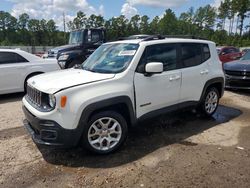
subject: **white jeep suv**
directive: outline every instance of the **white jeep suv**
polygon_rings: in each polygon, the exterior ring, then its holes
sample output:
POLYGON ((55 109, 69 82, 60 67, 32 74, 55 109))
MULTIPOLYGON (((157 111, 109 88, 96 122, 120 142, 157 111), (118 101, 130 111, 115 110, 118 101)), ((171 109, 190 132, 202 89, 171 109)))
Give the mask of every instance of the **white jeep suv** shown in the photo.
POLYGON ((216 110, 224 91, 224 74, 217 53, 215 43, 205 40, 149 37, 144 39, 118 41, 104 44, 97 49, 80 67, 59 72, 43 74, 28 80, 27 94, 23 99, 23 109, 26 116, 25 124, 35 143, 55 147, 71 147, 81 144, 86 148, 96 153, 103 154, 112 152, 119 148, 125 140, 129 127, 134 125, 143 120, 169 112, 188 107, 196 108, 208 116, 212 115, 216 110))

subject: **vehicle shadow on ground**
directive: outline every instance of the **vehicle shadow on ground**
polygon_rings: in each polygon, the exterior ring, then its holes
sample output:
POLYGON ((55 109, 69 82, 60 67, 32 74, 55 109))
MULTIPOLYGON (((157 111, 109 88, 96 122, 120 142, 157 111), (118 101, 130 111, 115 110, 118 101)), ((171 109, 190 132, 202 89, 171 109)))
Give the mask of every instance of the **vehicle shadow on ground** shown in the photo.
POLYGON ((237 109, 224 106, 220 106, 212 118, 207 118, 201 117, 196 114, 189 111, 181 112, 173 114, 162 116, 143 123, 131 129, 127 140, 124 146, 118 151, 112 154, 106 155, 96 155, 79 148, 68 150, 51 150, 43 148, 39 148, 44 158, 48 163, 72 167, 106 168, 114 167, 126 164, 137 160, 155 151, 160 148, 176 143, 188 145, 197 145, 197 144, 184 141, 187 138, 200 133, 208 129, 229 121, 241 115, 241 111, 237 109))
POLYGON ((25 94, 23 93, 12 93, 14 94, 10 94, 0 95, 0 104, 2 104, 12 102, 21 101, 23 97, 25 94))

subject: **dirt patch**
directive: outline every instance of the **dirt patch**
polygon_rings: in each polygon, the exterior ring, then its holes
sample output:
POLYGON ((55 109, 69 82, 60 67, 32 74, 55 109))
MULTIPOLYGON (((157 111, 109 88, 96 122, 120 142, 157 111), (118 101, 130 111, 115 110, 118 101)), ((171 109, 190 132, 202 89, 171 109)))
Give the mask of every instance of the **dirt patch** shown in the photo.
POLYGON ((250 187, 250 137, 250 96, 244 93, 226 92, 216 113, 213 118, 207 119, 191 112, 179 112, 175 114, 167 115, 141 124, 130 131, 128 139, 123 148, 114 154, 103 156, 94 155, 80 148, 68 150, 50 150, 42 148, 37 148, 22 126, 23 113, 21 109, 21 102, 22 94, 6 96, 0 99, 0 111, 5 111, 0 116, 0 187, 219 187, 250 187))

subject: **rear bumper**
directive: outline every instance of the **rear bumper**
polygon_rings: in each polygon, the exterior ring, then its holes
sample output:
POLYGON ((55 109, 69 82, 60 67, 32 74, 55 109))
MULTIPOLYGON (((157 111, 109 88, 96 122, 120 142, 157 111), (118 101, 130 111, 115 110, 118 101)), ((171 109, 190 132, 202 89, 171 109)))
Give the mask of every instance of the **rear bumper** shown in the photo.
POLYGON ((26 118, 23 123, 25 127, 31 136, 34 142, 39 145, 47 146, 51 148, 71 148, 77 145, 80 137, 82 133, 76 130, 68 130, 63 128, 57 123, 53 121, 49 120, 42 120, 36 117, 32 114, 23 106, 23 110, 26 118))
POLYGON ((232 89, 250 89, 250 78, 248 77, 231 76, 226 75, 226 79, 225 88, 232 89))

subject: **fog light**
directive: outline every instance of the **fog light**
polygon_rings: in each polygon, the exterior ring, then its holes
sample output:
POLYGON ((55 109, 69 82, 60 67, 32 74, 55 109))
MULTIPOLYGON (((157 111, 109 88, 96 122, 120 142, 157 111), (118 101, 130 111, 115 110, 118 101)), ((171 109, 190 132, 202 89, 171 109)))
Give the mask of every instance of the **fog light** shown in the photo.
POLYGON ((57 132, 53 130, 41 130, 40 135, 41 133, 41 139, 46 140, 55 140, 57 137, 57 132))

